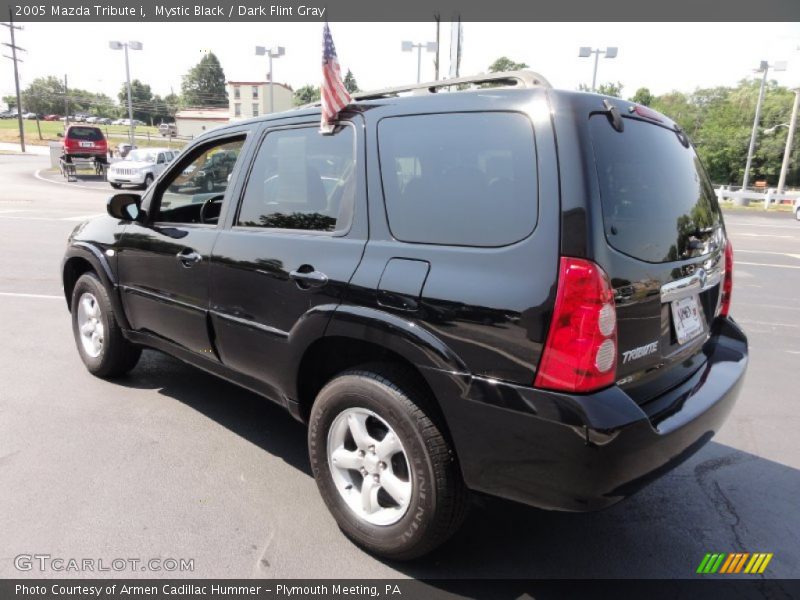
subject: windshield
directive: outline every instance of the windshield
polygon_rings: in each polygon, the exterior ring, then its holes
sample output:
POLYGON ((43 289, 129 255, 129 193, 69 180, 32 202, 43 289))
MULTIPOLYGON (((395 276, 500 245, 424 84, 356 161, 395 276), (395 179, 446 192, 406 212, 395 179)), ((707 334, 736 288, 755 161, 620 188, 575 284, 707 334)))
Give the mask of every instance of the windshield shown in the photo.
POLYGON ((130 161, 146 162, 155 163, 156 161, 156 153, 152 151, 146 150, 133 150, 126 156, 125 160, 130 161))
POLYGON ((654 263, 684 260, 703 254, 704 244, 720 225, 719 209, 714 192, 693 148, 682 144, 676 132, 665 127, 629 118, 624 118, 624 131, 618 132, 611 127, 607 117, 601 114, 592 116, 589 121, 601 198, 606 237, 610 245, 629 256, 654 263))

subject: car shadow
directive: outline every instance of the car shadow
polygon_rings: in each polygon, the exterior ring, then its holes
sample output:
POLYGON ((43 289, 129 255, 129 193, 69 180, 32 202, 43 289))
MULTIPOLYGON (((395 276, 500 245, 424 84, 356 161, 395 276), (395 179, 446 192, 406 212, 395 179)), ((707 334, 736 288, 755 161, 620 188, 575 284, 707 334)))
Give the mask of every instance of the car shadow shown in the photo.
MULTIPOLYGON (((796 577, 800 563, 800 511, 796 510, 800 487, 800 470, 712 441, 686 462, 629 499, 603 511, 592 513, 566 513, 540 510, 495 498, 478 496, 464 526, 448 542, 424 558, 410 562, 384 561, 387 565, 412 578, 425 579, 442 591, 465 594, 464 579, 517 579, 696 578, 696 568, 707 552, 770 552, 775 554, 766 573, 757 577, 796 577)), ((284 409, 252 393, 157 352, 146 351, 135 371, 118 382, 132 388, 153 389, 194 409, 309 476, 305 426, 295 421, 284 409)))
POLYGON ((274 456, 278 457, 307 475, 312 476, 307 455, 305 426, 293 419, 284 408, 258 395, 162 353, 146 349, 137 367, 126 377, 116 380, 115 383, 136 389, 155 389, 161 394, 185 404, 274 456))

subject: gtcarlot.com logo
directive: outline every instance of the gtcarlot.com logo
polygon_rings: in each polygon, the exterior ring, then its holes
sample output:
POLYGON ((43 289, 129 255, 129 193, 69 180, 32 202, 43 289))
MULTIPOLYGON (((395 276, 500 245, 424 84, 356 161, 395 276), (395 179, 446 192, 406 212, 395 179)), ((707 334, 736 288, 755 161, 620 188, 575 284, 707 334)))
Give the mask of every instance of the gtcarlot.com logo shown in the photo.
POLYGON ((762 574, 773 557, 773 553, 707 553, 697 568, 696 573, 701 574, 762 574))
POLYGON ((47 554, 19 554, 14 559, 14 565, 17 570, 23 571, 89 573, 94 572, 122 572, 126 571, 151 572, 194 572, 194 559, 174 558, 152 558, 148 559, 134 558, 116 558, 112 559, 94 558, 69 558, 54 556, 47 554))

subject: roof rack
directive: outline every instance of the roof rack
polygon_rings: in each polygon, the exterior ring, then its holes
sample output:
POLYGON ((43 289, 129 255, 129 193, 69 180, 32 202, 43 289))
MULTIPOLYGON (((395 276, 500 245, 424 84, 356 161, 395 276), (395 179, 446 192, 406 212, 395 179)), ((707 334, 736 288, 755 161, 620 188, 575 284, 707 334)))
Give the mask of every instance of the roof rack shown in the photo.
POLYGON ((529 70, 512 71, 469 76, 381 89, 377 90, 356 93, 352 95, 353 100, 364 100, 396 95, 405 92, 413 92, 417 94, 436 93, 439 88, 468 84, 493 83, 500 83, 506 86, 522 88, 539 87, 552 88, 551 84, 541 75, 529 70))

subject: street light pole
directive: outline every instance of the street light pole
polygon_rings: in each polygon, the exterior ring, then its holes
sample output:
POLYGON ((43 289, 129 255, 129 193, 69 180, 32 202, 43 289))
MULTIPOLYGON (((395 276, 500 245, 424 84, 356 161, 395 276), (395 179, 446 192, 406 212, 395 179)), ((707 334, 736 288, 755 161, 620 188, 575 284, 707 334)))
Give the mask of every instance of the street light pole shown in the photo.
POLYGON ((411 52, 416 48, 418 52, 417 71, 417 83, 421 83, 421 57, 422 49, 425 48, 428 53, 438 52, 438 42, 413 43, 409 41, 403 41, 401 45, 402 52, 411 52))
POLYGON ((118 41, 110 41, 109 48, 116 50, 124 50, 125 59, 126 81, 129 119, 129 134, 131 148, 135 145, 134 123, 132 105, 132 95, 130 73, 128 52, 129 48, 133 50, 141 50, 143 46, 139 41, 131 41, 123 43, 118 41))
POLYGON ((761 80, 759 93, 751 135, 742 186, 742 190, 746 192, 749 181, 750 172, 760 118, 769 68, 768 61, 761 61, 760 69, 763 73, 761 80))
POLYGON ((782 164, 777 191, 777 202, 781 202, 781 197, 784 192, 785 183, 793 145, 794 133, 796 127, 798 108, 800 105, 800 89, 794 89, 795 96, 793 106, 782 164))
POLYGON ((127 94, 129 121, 129 134, 131 147, 134 147, 134 128, 133 121, 132 100, 132 96, 130 75, 128 49, 128 44, 124 44, 125 65, 126 71, 127 94))
POLYGON ((604 54, 607 59, 611 59, 616 58, 618 51, 618 47, 608 47, 604 49, 596 48, 598 49, 593 49, 590 47, 579 47, 579 57, 587 58, 594 54, 594 64, 591 91, 596 92, 596 81, 600 54, 604 54))
POLYGON ((598 67, 600 51, 599 49, 594 51, 595 56, 593 74, 592 84, 591 88, 592 92, 596 92, 596 79, 598 67))
POLYGON ((285 55, 285 48, 281 46, 271 48, 267 48, 263 46, 255 46, 255 54, 259 56, 268 55, 269 102, 269 113, 274 113, 274 88, 273 83, 274 79, 273 72, 273 58, 279 58, 285 55))

